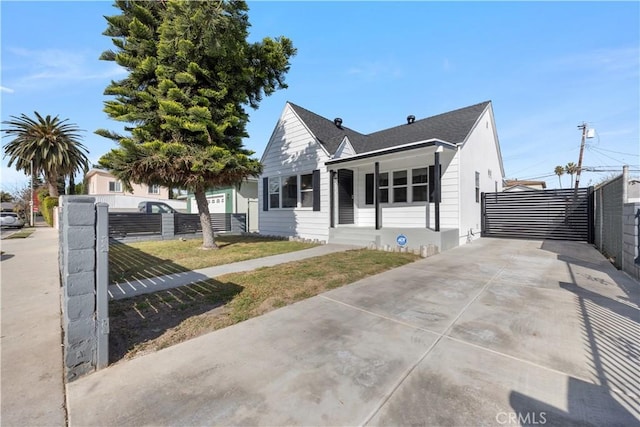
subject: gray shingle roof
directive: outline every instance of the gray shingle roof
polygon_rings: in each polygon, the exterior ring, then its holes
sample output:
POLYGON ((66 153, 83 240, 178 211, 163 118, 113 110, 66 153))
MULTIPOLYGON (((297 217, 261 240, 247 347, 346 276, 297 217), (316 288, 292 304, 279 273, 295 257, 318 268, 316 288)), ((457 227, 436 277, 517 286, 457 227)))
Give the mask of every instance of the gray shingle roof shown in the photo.
POLYGON ((319 141, 327 150, 331 154, 335 153, 346 135, 352 144, 367 137, 345 126, 338 128, 333 121, 318 115, 304 108, 289 102, 295 112, 319 141))
POLYGON ((459 109, 416 121, 411 124, 405 124, 365 135, 346 127, 338 128, 333 122, 299 106, 289 103, 315 136, 325 147, 331 155, 335 152, 346 135, 357 153, 362 153, 435 138, 457 144, 464 142, 474 125, 491 101, 486 101, 481 103, 459 109))

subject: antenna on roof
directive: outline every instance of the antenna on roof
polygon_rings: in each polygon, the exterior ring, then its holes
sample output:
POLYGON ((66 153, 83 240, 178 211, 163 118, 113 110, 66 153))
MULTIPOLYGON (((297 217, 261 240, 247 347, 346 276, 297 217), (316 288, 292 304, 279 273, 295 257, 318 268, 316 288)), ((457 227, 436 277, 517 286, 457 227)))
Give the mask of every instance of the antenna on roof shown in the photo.
POLYGON ((335 126, 339 128, 343 127, 342 126, 342 122, 344 121, 340 118, 335 118, 334 121, 335 126))
POLYGON ((407 117, 407 124, 411 124, 415 122, 415 117, 414 115, 410 115, 408 116, 407 117))

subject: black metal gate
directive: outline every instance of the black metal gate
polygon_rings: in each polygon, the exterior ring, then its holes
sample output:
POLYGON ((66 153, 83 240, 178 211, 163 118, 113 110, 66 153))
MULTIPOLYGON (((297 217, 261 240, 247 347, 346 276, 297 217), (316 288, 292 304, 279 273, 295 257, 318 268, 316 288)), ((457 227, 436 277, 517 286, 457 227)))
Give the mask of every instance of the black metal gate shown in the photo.
POLYGON ((594 238, 593 215, 593 187, 578 189, 577 194, 574 189, 489 193, 482 193, 482 237, 494 237, 548 239, 583 241, 593 243, 594 238))

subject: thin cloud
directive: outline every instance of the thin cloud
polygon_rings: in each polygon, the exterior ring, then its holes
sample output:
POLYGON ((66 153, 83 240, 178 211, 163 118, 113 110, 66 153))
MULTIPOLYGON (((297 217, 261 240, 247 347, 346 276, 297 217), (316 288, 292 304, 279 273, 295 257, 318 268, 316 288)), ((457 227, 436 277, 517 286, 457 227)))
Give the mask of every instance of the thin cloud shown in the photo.
POLYGON ((604 49, 600 49, 578 53, 551 60, 545 67, 550 71, 567 71, 574 72, 577 70, 588 70, 597 73, 606 74, 609 79, 614 75, 625 77, 637 77, 640 70, 640 49, 637 47, 620 47, 622 48, 604 49))
POLYGON ((0 92, 7 93, 13 93, 16 92, 12 89, 8 87, 2 86, 0 86, 0 92))
POLYGON ((389 78, 397 79, 402 77, 404 74, 401 68, 391 61, 374 61, 370 62, 367 62, 353 66, 347 70, 347 74, 365 78, 371 80, 375 80, 389 78))
MULTIPOLYGON (((71 82, 97 80, 103 80, 125 74, 125 70, 114 64, 108 64, 98 60, 95 52, 74 52, 57 49, 32 50, 17 48, 10 48, 7 53, 14 55, 14 59, 19 65, 13 68, 13 72, 20 75, 12 85, 16 87, 21 86, 29 87, 35 84, 40 85, 44 83, 48 85, 71 82)), ((8 75, 6 79, 12 79, 8 75)))

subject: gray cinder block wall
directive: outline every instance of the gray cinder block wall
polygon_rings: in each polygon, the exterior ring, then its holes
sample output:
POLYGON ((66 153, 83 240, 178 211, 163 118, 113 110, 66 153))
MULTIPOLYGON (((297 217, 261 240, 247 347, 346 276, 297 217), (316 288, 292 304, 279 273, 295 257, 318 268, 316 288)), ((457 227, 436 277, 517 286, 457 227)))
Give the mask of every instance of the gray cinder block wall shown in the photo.
POLYGON ((622 264, 622 270, 638 280, 640 280, 640 203, 626 203, 623 208, 623 231, 622 264))
POLYGON ((96 287, 96 233, 95 229, 96 215, 95 198, 83 196, 62 196, 60 214, 60 257, 61 277, 63 289, 62 298, 64 341, 64 359, 66 380, 70 381, 96 369, 96 358, 97 346, 95 313, 96 305, 95 291, 96 287))

